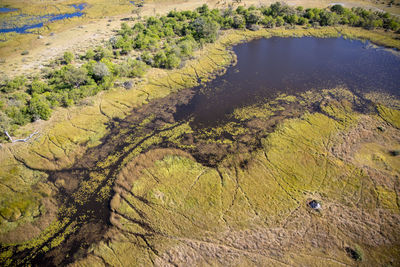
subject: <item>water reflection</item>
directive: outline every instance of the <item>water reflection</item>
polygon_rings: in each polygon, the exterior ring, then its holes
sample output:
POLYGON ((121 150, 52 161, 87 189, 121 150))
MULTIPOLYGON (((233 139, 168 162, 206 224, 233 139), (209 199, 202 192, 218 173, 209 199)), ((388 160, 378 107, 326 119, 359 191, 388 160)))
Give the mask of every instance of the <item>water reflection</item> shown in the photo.
POLYGON ((400 58, 394 54, 380 48, 375 48, 368 43, 340 38, 275 38, 256 40, 235 46, 233 49, 237 55, 238 61, 237 65, 228 69, 226 73, 206 85, 209 90, 199 91, 188 105, 181 106, 176 115, 178 120, 194 115, 194 125, 214 125, 225 119, 227 114, 231 113, 235 108, 254 103, 262 99, 275 96, 279 93, 293 94, 311 89, 327 89, 339 86, 345 86, 354 91, 362 92, 377 91, 384 91, 396 96, 400 96, 400 58))

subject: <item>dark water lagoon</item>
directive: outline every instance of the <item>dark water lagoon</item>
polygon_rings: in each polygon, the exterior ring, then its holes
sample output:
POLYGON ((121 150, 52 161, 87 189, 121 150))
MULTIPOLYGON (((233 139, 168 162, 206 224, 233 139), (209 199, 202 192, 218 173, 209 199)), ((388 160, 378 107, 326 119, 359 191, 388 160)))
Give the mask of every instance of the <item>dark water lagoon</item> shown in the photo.
POLYGON ((0 24, 0 33, 16 32, 17 33, 29 33, 28 30, 39 28, 43 27, 45 23, 52 22, 65 19, 84 16, 83 10, 86 8, 87 4, 83 3, 81 4, 77 4, 69 5, 77 11, 72 13, 56 14, 50 14, 42 16, 33 16, 22 14, 18 15, 14 17, 9 21, 5 21, 0 24), (18 21, 24 21, 25 25, 19 25, 18 21), (17 25, 19 26, 13 26, 17 25))
POLYGON ((284 38, 274 37, 267 39, 260 39, 237 45, 233 49, 237 56, 237 64, 229 68, 225 74, 205 85, 206 88, 197 93, 188 105, 181 106, 176 114, 176 119, 183 119, 189 116, 194 116, 194 124, 202 125, 215 124, 222 120, 236 108, 255 103, 264 99, 273 97, 281 93, 294 94, 312 89, 327 89, 342 86, 346 87, 353 91, 362 93, 374 91, 386 92, 396 96, 400 96, 400 57, 385 49, 373 46, 368 42, 338 38, 314 38, 310 37, 296 38, 284 38))

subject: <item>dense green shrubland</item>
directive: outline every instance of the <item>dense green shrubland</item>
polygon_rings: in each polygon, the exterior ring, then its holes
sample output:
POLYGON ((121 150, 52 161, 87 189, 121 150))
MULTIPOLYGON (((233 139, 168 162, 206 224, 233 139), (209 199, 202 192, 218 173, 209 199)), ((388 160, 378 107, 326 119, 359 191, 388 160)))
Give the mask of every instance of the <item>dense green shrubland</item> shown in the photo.
POLYGON ((11 80, 4 80, 0 87, 0 131, 12 131, 22 125, 38 119, 50 119, 52 109, 60 106, 67 107, 77 103, 83 98, 95 95, 100 91, 109 89, 118 77, 140 77, 145 73, 148 66, 168 69, 179 68, 185 60, 191 57, 196 49, 207 43, 214 42, 218 36, 219 30, 248 28, 255 29, 254 25, 270 28, 284 26, 302 25, 309 27, 340 25, 347 25, 369 29, 380 28, 396 32, 400 31, 400 21, 387 13, 369 11, 361 8, 348 9, 336 4, 329 9, 292 7, 279 3, 275 3, 268 7, 257 8, 253 6, 246 8, 240 5, 237 9, 228 8, 224 10, 214 9, 210 10, 206 4, 193 11, 171 11, 166 16, 156 17, 150 17, 137 23, 131 27, 126 23, 122 23, 117 35, 111 39, 105 46, 87 50, 85 54, 78 57, 67 51, 62 58, 56 61, 39 77, 31 78, 29 82, 25 77, 17 77, 11 80))

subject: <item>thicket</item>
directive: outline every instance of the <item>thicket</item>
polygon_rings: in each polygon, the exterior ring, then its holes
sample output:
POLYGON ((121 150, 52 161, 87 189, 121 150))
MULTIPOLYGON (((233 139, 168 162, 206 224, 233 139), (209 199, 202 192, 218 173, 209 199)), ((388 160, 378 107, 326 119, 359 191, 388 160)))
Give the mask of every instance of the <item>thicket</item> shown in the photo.
POLYGON ((0 85, 0 130, 12 132, 17 127, 38 119, 46 120, 50 118, 53 109, 60 106, 66 107, 78 103, 83 98, 95 95, 100 91, 109 89, 118 77, 142 77, 148 67, 164 68, 168 69, 179 68, 185 60, 191 57, 196 49, 200 48, 206 43, 214 42, 217 38, 220 30, 264 27, 269 28, 284 26, 302 25, 306 27, 314 27, 338 25, 347 25, 369 29, 380 28, 400 33, 400 21, 388 13, 370 11, 360 8, 347 9, 338 4, 326 9, 293 7, 278 2, 267 7, 257 8, 253 6, 246 8, 242 6, 220 10, 216 9, 210 10, 206 4, 193 11, 171 11, 166 16, 146 18, 130 26, 126 23, 121 23, 121 28, 115 37, 111 38, 105 46, 87 50, 84 55, 76 55, 67 51, 62 58, 54 62, 40 76, 27 79, 21 76, 10 80, 4 79, 0 85))

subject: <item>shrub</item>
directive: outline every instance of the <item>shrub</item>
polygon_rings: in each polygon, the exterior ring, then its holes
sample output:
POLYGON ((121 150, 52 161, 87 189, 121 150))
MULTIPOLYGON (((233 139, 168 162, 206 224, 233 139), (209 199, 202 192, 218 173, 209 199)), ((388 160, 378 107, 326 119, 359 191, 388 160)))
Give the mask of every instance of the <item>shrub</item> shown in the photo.
POLYGON ((80 86, 85 84, 88 81, 87 70, 83 68, 76 68, 72 66, 70 66, 64 73, 63 78, 64 82, 71 87, 80 87, 80 86))
POLYGON ((17 90, 19 90, 24 89, 26 81, 26 78, 22 76, 18 76, 14 78, 15 79, 5 81, 1 87, 1 91, 5 92, 6 93, 11 93, 17 90))
POLYGON ((203 4, 202 6, 197 8, 196 11, 201 14, 206 14, 210 12, 208 11, 210 11, 208 6, 207 4, 203 4))
POLYGON ((104 58, 111 58, 113 56, 113 52, 107 47, 102 47, 100 46, 96 48, 95 53, 94 59, 97 61, 99 61, 104 58))
POLYGON ((124 22, 124 23, 121 24, 121 30, 117 33, 120 35, 125 36, 129 36, 133 35, 133 30, 134 29, 130 28, 128 24, 124 22))
POLYGON ((0 111, 0 132, 3 133, 5 132, 3 131, 8 131, 10 130, 12 121, 11 120, 3 111, 0 111))
POLYGON ((346 248, 346 251, 350 257, 356 261, 362 261, 363 259, 363 252, 361 248, 357 245, 355 245, 354 249, 349 247, 346 248))
POLYGON ((88 49, 85 55, 85 57, 87 60, 91 60, 94 59, 95 55, 95 53, 92 49, 88 49))
POLYGON ((30 93, 31 95, 36 94, 40 94, 44 93, 44 92, 49 90, 49 86, 44 82, 39 80, 35 80, 31 83, 30 88, 30 93))
POLYGON ((144 54, 143 52, 141 56, 140 56, 142 61, 146 63, 148 65, 149 65, 153 66, 154 62, 153 56, 148 52, 144 52, 144 54))
POLYGON ((285 21, 290 24, 293 25, 298 23, 298 16, 295 14, 291 15, 289 15, 285 16, 285 21))
POLYGON ((123 37, 119 37, 115 42, 113 46, 113 47, 117 49, 121 49, 121 54, 128 54, 133 48, 133 44, 132 39, 123 37))
POLYGON ((300 17, 297 22, 299 25, 305 25, 307 23, 307 19, 303 17, 300 17))
POLYGON ((93 69, 93 78, 97 81, 102 80, 104 77, 109 76, 110 76, 110 72, 107 66, 107 65, 102 62, 98 62, 94 64, 93 69))
POLYGON ((116 65, 116 74, 122 77, 131 77, 129 78, 141 77, 144 75, 148 67, 143 61, 131 59, 126 60, 128 61, 123 62, 120 64, 116 65))
POLYGON ((389 29, 390 29, 397 32, 398 31, 400 30, 400 23, 394 20, 390 20, 389 25, 389 29))
POLYGON ((64 53, 63 58, 65 64, 69 64, 73 61, 74 57, 73 53, 68 51, 64 53))
POLYGON ((191 25, 193 32, 193 37, 197 40, 203 39, 207 42, 214 42, 216 39, 218 31, 220 27, 216 22, 210 20, 210 18, 206 17, 199 17, 192 22, 191 25))
POLYGON ((279 15, 276 19, 276 26, 278 27, 283 26, 285 22, 283 18, 280 16, 279 15))
POLYGON ((242 6, 238 6, 236 10, 236 12, 237 14, 246 15, 248 11, 246 10, 248 9, 244 9, 246 8, 242 6))
POLYGON ((273 16, 266 16, 261 20, 261 24, 265 25, 268 28, 272 28, 274 27, 276 22, 274 18, 271 17, 273 16))
POLYGON ((130 70, 128 76, 133 78, 136 77, 142 77, 145 73, 148 67, 147 66, 144 62, 136 60, 131 60, 127 62, 129 62, 130 70))
POLYGON ((232 26, 235 28, 244 28, 245 26, 245 20, 243 16, 239 14, 237 14, 233 16, 233 22, 232 26))
POLYGON ((33 97, 30 101, 29 108, 30 113, 31 113, 34 119, 39 118, 44 120, 48 120, 50 118, 52 110, 51 109, 49 103, 45 98, 41 97, 42 98, 37 97, 33 97))
POLYGON ((23 107, 19 108, 15 106, 10 106, 12 107, 7 108, 6 113, 8 117, 12 119, 12 123, 15 124, 22 126, 30 122, 31 120, 30 113, 29 115, 26 111, 26 107, 23 107))
POLYGON ((251 10, 246 18, 247 23, 250 24, 256 24, 260 21, 262 17, 262 13, 258 10, 252 10, 252 12, 251 10))
POLYGON ((197 46, 197 45, 194 39, 192 38, 186 38, 182 40, 181 40, 178 45, 180 49, 180 52, 183 57, 188 57, 192 55, 194 51, 197 46))
POLYGON ((336 4, 331 7, 331 11, 341 15, 344 14, 345 10, 345 9, 342 5, 338 4, 336 4))
POLYGON ((154 56, 154 65, 153 63, 154 67, 162 68, 165 68, 166 63, 167 59, 166 55, 165 55, 164 51, 160 51, 155 55, 154 56))
POLYGON ((181 59, 174 53, 171 53, 167 54, 167 57, 165 65, 166 68, 171 69, 179 67, 181 63, 181 59))

